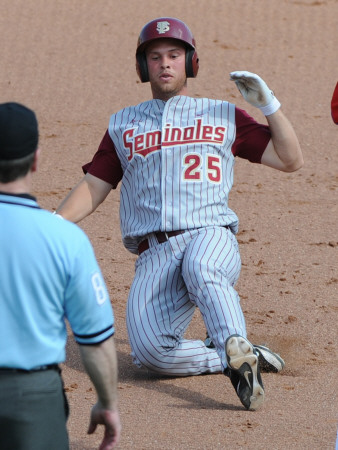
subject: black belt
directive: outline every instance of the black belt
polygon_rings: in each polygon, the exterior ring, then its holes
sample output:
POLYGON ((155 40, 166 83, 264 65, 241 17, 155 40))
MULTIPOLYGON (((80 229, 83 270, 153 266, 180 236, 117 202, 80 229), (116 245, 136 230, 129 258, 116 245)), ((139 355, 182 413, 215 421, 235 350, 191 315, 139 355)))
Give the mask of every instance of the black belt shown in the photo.
POLYGON ((10 368, 6 368, 0 367, 0 372, 13 373, 27 373, 43 371, 50 370, 54 370, 59 371, 60 369, 58 364, 49 364, 51 365, 46 365, 38 366, 32 369, 28 369, 10 368))
MULTIPOLYGON (((155 232, 154 234, 157 239, 158 243, 163 243, 165 242, 170 238, 184 233, 188 230, 176 230, 178 231, 160 232, 155 232)), ((141 241, 138 247, 138 251, 139 255, 148 249, 149 249, 149 241, 150 240, 146 239, 142 241, 141 241)), ((230 227, 226 225, 224 228, 228 228, 230 227)))
MULTIPOLYGON (((155 236, 158 242, 158 243, 162 243, 166 242, 169 238, 175 236, 185 233, 186 230, 178 230, 176 231, 162 232, 158 232, 154 233, 155 236)), ((149 243, 148 239, 145 239, 139 244, 138 249, 139 255, 148 249, 149 249, 149 243)))

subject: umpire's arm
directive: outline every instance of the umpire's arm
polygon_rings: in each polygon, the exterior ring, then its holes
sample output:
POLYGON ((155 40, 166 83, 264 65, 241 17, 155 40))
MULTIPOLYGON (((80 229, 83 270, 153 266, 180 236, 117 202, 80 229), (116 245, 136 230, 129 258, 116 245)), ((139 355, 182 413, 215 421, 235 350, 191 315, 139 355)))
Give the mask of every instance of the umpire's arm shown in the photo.
POLYGON ((92 408, 90 424, 88 430, 89 435, 94 432, 98 424, 104 425, 105 431, 103 440, 100 449, 105 450, 113 449, 119 440, 121 429, 120 420, 117 405, 117 390, 118 374, 116 350, 113 337, 110 338, 98 344, 92 345, 79 345, 82 359, 85 368, 97 392, 98 400, 96 404, 92 408))

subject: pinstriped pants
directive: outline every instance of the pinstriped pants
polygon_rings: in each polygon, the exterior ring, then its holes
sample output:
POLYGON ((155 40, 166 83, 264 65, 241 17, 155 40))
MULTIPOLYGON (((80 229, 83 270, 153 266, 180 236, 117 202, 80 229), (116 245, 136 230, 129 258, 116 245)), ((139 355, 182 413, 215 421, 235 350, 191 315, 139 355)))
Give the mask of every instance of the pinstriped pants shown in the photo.
POLYGON ((159 244, 153 235, 149 237, 149 249, 142 253, 136 261, 134 278, 129 295, 127 309, 127 325, 133 360, 136 365, 145 367, 158 373, 174 376, 186 376, 221 372, 226 366, 224 342, 229 335, 236 333, 246 337, 245 321, 240 305, 239 297, 234 287, 240 274, 241 262, 236 238, 230 230, 220 226, 211 226, 172 237, 165 243, 159 244), (215 345, 216 349, 208 349, 201 340, 188 340, 183 337, 197 306, 200 311, 207 329, 215 345))

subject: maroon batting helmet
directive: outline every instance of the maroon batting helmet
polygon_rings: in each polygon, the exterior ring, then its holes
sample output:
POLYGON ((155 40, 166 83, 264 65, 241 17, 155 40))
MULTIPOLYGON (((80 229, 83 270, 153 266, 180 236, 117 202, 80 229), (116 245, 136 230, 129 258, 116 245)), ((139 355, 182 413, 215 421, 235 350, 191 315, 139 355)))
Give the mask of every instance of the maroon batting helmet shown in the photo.
POLYGON ((145 51, 147 44, 157 39, 166 38, 176 39, 184 43, 186 47, 186 76, 192 78, 196 77, 199 66, 199 61, 196 50, 195 40, 190 30, 186 24, 179 19, 168 17, 161 17, 148 22, 142 29, 137 42, 136 59, 136 70, 142 82, 146 82, 149 81, 149 77, 145 51))

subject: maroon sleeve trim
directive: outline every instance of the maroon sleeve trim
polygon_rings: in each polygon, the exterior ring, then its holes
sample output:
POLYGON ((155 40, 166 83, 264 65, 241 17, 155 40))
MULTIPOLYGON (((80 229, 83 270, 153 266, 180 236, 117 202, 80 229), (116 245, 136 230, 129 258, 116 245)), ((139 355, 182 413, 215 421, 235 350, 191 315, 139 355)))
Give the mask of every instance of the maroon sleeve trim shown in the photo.
POLYGON ((115 146, 107 130, 104 135, 96 153, 94 155, 92 161, 83 165, 82 169, 84 173, 89 173, 111 184, 113 189, 115 189, 122 178, 123 172, 121 164, 116 151, 115 146))
POLYGON ((236 135, 235 141, 232 147, 232 151, 234 155, 248 160, 254 163, 261 163, 262 156, 271 138, 271 133, 269 128, 267 125, 261 124, 256 121, 243 110, 236 107, 235 111, 236 135))

